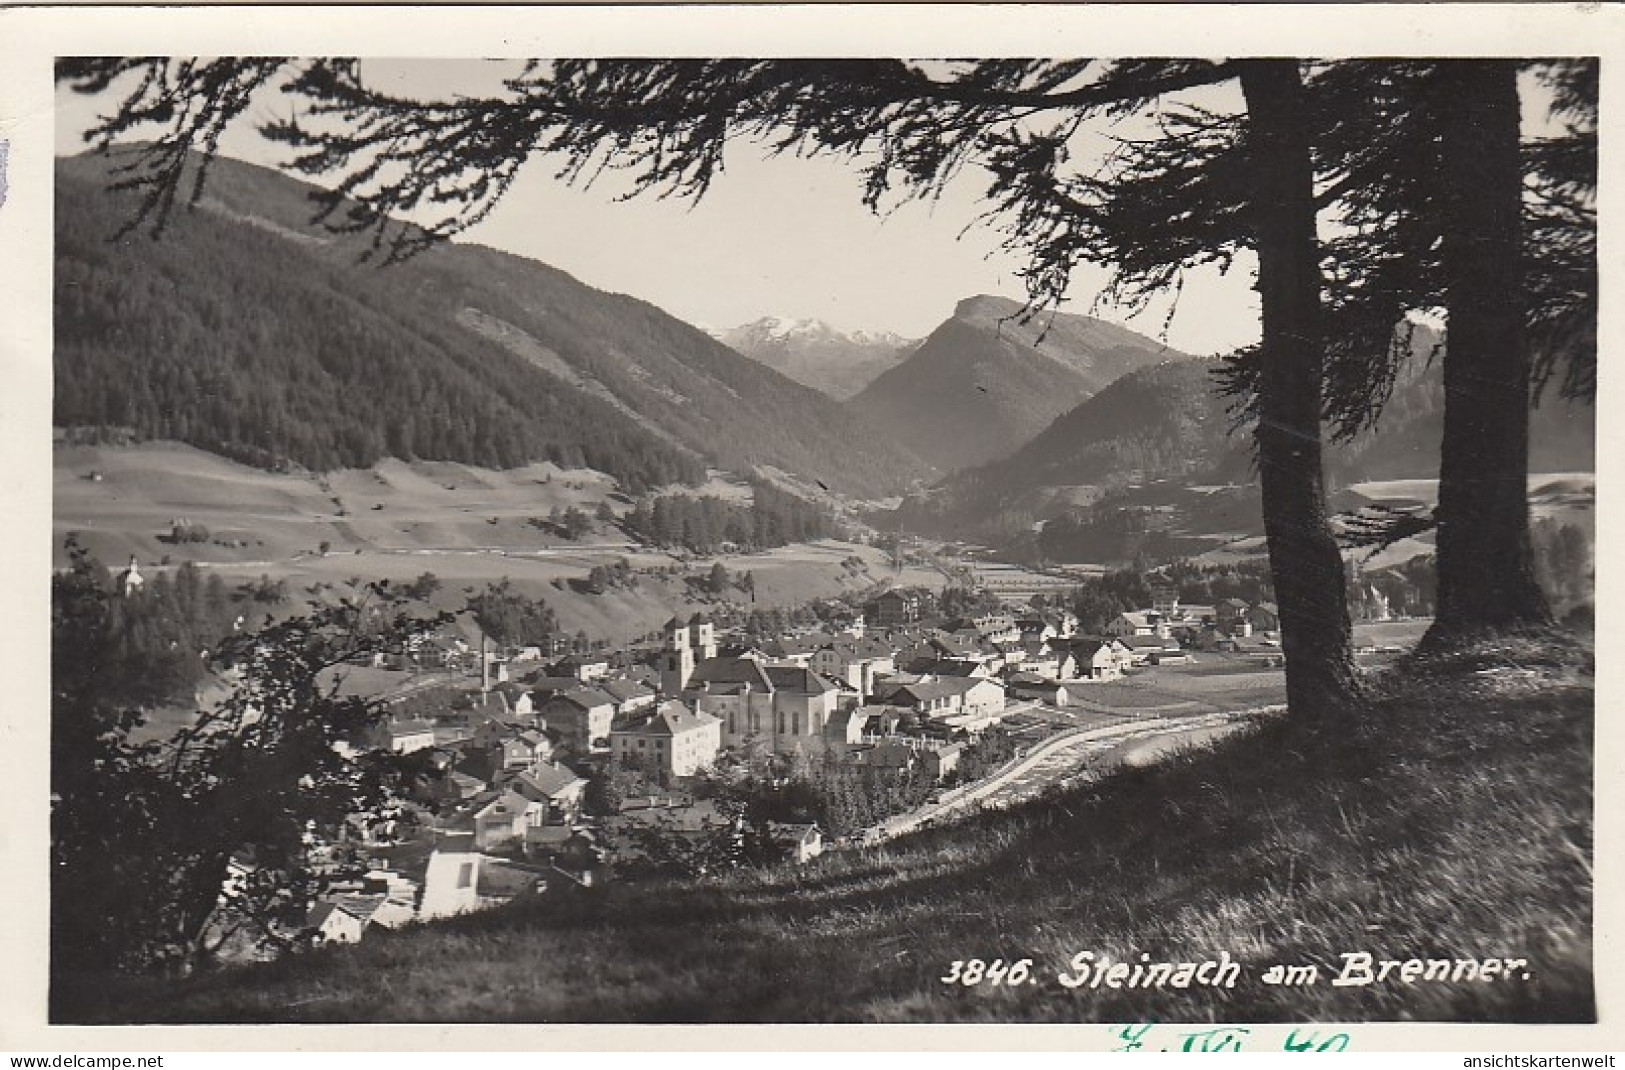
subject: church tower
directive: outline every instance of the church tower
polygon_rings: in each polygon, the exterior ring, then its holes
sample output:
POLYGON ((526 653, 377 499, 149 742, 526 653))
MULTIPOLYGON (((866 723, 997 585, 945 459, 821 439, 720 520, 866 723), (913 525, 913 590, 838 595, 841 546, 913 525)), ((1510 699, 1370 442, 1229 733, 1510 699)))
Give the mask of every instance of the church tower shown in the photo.
POLYGON ((693 672, 696 663, 695 652, 690 643, 690 630, 674 617, 666 626, 665 642, 660 655, 660 676, 662 693, 668 697, 675 697, 681 694, 693 672))
POLYGON ((138 592, 144 583, 144 579, 139 572, 137 558, 132 554, 127 569, 119 574, 116 581, 119 590, 122 596, 129 597, 138 592))
POLYGON ((689 642, 693 649, 696 659, 701 661, 716 657, 718 652, 714 623, 697 613, 691 619, 689 625, 689 642))

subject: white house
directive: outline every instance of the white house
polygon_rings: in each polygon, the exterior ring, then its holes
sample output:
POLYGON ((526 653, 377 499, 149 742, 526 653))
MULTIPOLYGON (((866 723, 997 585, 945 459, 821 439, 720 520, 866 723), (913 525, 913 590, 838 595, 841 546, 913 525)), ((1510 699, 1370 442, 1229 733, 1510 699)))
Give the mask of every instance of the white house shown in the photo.
POLYGON ((307 926, 315 929, 316 937, 320 942, 329 944, 356 943, 361 941, 368 923, 369 909, 361 909, 341 898, 321 900, 313 906, 307 920, 307 926))
POLYGON ((548 808, 547 803, 528 799, 512 790, 504 790, 478 810, 473 816, 475 845, 483 850, 516 841, 523 843, 528 825, 544 824, 548 808))
POLYGON ((435 727, 432 722, 419 719, 392 721, 387 729, 389 750, 403 754, 434 747, 436 743, 435 727))
POLYGON ((903 685, 892 691, 886 700, 889 704, 913 709, 919 715, 962 727, 974 723, 985 723, 1002 715, 1006 702, 1005 689, 998 682, 980 677, 940 677, 903 685))
POLYGON ((549 762, 538 762, 514 778, 510 785, 511 790, 533 803, 542 805, 542 812, 529 825, 547 824, 566 825, 574 822, 579 813, 586 782, 565 766, 549 762))
POLYGON ((424 881, 422 901, 419 906, 419 917, 424 920, 453 916, 480 908, 478 889, 478 874, 484 859, 475 846, 473 834, 459 834, 444 837, 430 855, 424 881))
POLYGON ((1070 679, 1113 680, 1120 678, 1126 663, 1130 660, 1125 647, 1114 638, 1072 640, 1067 650, 1070 660, 1063 675, 1070 679))
POLYGON ((1157 615, 1149 611, 1125 611, 1106 624, 1104 630, 1106 634, 1122 638, 1153 635, 1156 631, 1157 615))
POLYGON ((876 680, 896 672, 895 651, 877 641, 860 639, 855 641, 837 640, 813 653, 808 664, 814 671, 827 678, 840 682, 863 698, 873 695, 876 680))
POLYGON ((821 832, 816 824, 796 824, 773 822, 769 827, 772 840, 788 851, 790 860, 796 864, 804 864, 822 853, 824 844, 821 832))
POLYGON ((498 905, 520 896, 534 894, 545 886, 545 875, 537 868, 483 855, 475 848, 472 834, 458 834, 445 837, 430 855, 418 917, 422 920, 453 916, 498 905))
POLYGON ((611 751, 614 762, 619 765, 637 764, 646 769, 680 777, 693 775, 714 760, 722 745, 722 720, 710 713, 692 710, 681 701, 672 700, 665 703, 647 720, 611 732, 611 751))

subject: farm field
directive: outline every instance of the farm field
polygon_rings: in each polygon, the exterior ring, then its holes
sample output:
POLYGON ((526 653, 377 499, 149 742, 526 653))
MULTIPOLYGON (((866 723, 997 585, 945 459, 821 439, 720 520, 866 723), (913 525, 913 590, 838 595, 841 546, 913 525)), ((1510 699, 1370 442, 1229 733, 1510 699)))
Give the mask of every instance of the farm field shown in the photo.
POLYGON ((1356 647, 1367 645, 1382 646, 1397 646, 1408 650, 1416 645, 1433 622, 1431 617, 1386 621, 1354 622, 1353 629, 1356 647))
MULTIPOLYGON (((1587 472, 1532 473, 1528 480, 1531 520, 1538 521, 1549 519, 1595 529, 1595 473, 1587 472)), ((1367 501, 1395 507, 1433 507, 1437 502, 1437 479, 1398 479, 1351 484, 1347 490, 1367 501)), ((1363 551, 1346 551, 1345 559, 1372 570, 1394 566, 1421 555, 1435 553, 1434 533, 1426 532, 1418 536, 1401 539, 1373 554, 1363 551)), ((1191 557, 1197 563, 1211 565, 1231 564, 1264 559, 1268 553, 1263 535, 1254 533, 1225 536, 1209 532, 1224 541, 1191 557)))
MULTIPOLYGON (((1436 504, 1438 496, 1438 479, 1401 479, 1364 482, 1350 485, 1349 489, 1366 498, 1376 501, 1392 501, 1408 499, 1430 505, 1436 504)), ((1595 477, 1594 472, 1555 472, 1551 473, 1531 473, 1528 482, 1531 499, 1536 500, 1553 496, 1594 495, 1595 477)))
POLYGON ((123 447, 59 446, 54 453, 53 524, 58 537, 72 530, 104 560, 135 554, 144 560, 170 556, 218 564, 281 563, 317 555, 323 541, 339 552, 405 553, 428 550, 444 552, 544 551, 557 542, 528 522, 559 508, 595 509, 611 492, 607 477, 587 470, 565 470, 544 462, 503 473, 450 463, 385 461, 368 470, 343 470, 324 475, 273 473, 250 468, 177 443, 155 442, 123 447), (176 546, 161 541, 180 520, 209 530, 207 541, 176 546))
MULTIPOLYGON (((669 617, 707 608, 681 576, 652 575, 675 566, 686 575, 702 572, 720 560, 731 573, 755 573, 755 607, 787 606, 868 589, 878 583, 940 587, 947 581, 939 571, 915 565, 896 571, 878 548, 833 541, 716 558, 696 558, 643 548, 614 529, 601 529, 580 542, 568 542, 532 522, 573 506, 594 515, 603 504, 620 516, 630 505, 603 474, 541 463, 506 472, 448 463, 385 461, 371 469, 338 471, 324 476, 259 471, 177 443, 153 442, 119 447, 58 444, 54 454, 53 553, 56 566, 67 564, 64 541, 69 532, 111 568, 135 556, 147 575, 189 561, 236 584, 265 577, 287 581, 295 600, 353 579, 404 583, 430 571, 442 582, 436 608, 460 608, 464 590, 508 578, 519 592, 548 600, 564 628, 619 643, 656 631, 669 617), (642 574, 636 587, 592 595, 570 587, 597 565, 623 561, 642 574), (171 531, 180 523, 207 529, 203 541, 172 542, 171 531)), ((717 473, 699 492, 738 498, 746 489, 717 473)))
POLYGON ((1285 675, 1280 669, 1265 669, 1243 656, 1204 653, 1192 664, 1155 666, 1118 681, 1093 686, 1082 695, 1084 700, 1099 703, 1101 707, 1129 712, 1140 710, 1166 715, 1231 711, 1285 702, 1285 675))
MULTIPOLYGON (((1591 527, 1595 524, 1596 483, 1595 472, 1571 472, 1533 473, 1528 478, 1531 521, 1550 519, 1591 527)), ((1438 501, 1437 479, 1406 479, 1353 484, 1349 489, 1370 500, 1387 504, 1419 504, 1432 508, 1438 501)), ((1430 551, 1432 539, 1430 535, 1425 538, 1430 551)))

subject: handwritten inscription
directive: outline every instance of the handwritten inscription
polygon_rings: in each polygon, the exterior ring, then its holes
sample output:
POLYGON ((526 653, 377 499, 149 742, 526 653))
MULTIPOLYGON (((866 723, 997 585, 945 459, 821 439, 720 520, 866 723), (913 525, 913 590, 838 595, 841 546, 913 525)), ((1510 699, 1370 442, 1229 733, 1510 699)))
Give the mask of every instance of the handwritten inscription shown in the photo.
POLYGON ((1253 1051, 1310 1052, 1339 1052, 1348 1050, 1352 1040, 1347 1033, 1292 1028, 1277 1040, 1280 1030, 1267 1027, 1213 1027, 1195 1030, 1146 1024, 1111 1026, 1116 1052, 1156 1051, 1161 1052, 1204 1053, 1253 1051))

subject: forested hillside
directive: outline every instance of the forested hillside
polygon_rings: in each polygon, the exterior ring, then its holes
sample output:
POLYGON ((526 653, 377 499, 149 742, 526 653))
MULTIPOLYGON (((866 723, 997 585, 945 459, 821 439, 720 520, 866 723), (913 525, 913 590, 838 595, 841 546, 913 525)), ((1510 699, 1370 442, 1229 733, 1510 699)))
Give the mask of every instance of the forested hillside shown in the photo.
MULTIPOLYGON (((1071 503, 1087 504, 1103 491, 1162 480, 1190 483, 1250 483, 1253 479, 1251 429, 1231 430, 1232 421, 1212 375, 1215 361, 1188 360, 1161 364, 1127 374, 1050 425, 1023 448, 1001 460, 956 474, 905 506, 903 518, 914 529, 974 538, 1013 533, 1071 503)), ((1375 428, 1349 443, 1331 444, 1324 455, 1327 480, 1332 489, 1363 481, 1437 477, 1444 399, 1438 364, 1427 360, 1440 336, 1422 328, 1416 332, 1414 355, 1375 428)), ((1553 391, 1541 400, 1531 417, 1530 470, 1536 472, 1588 471, 1595 466, 1595 408, 1565 401, 1553 391)))
POLYGON ((920 469, 917 461, 870 433, 827 398, 751 361, 643 301, 597 291, 546 265, 475 246, 442 246, 397 267, 358 263, 360 244, 311 228, 306 186, 266 170, 223 159, 212 169, 204 205, 178 213, 160 241, 140 234, 108 241, 134 211, 132 199, 107 192, 107 160, 86 155, 58 161, 55 420, 58 425, 127 428, 142 437, 175 439, 262 467, 362 467, 388 456, 510 467, 540 460, 604 470, 632 489, 703 480, 706 463, 742 471, 765 463, 860 494, 894 490, 920 469))
MULTIPOLYGON (((1327 454, 1328 479, 1336 486, 1368 480, 1436 477, 1443 431, 1445 397, 1439 358, 1445 340, 1444 332, 1419 325, 1413 331, 1411 360, 1384 409, 1377 426, 1351 443, 1332 447, 1327 454)), ((1565 400, 1554 385, 1543 392, 1532 407, 1529 434, 1529 472, 1589 471, 1595 468, 1596 410, 1592 404, 1565 400)))

